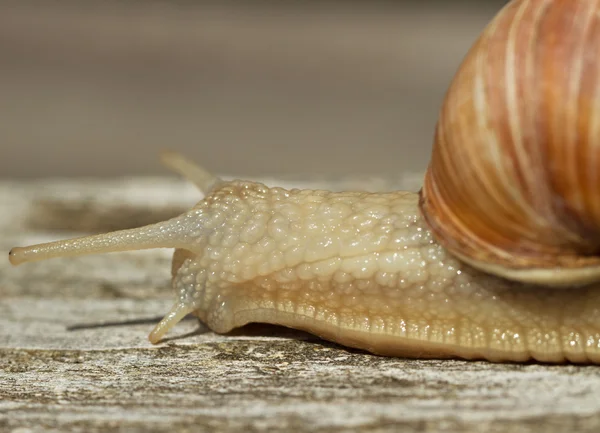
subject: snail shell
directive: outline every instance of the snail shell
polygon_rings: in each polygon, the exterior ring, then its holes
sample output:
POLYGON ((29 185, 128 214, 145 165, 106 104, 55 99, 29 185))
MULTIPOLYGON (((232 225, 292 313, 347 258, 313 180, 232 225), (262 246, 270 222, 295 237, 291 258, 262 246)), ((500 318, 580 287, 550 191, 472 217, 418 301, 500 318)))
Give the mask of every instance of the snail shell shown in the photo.
POLYGON ((141 228, 14 249, 8 255, 13 264, 75 255, 149 248, 175 248, 172 272, 176 303, 148 337, 155 344, 187 314, 194 314, 216 332, 224 333, 250 322, 271 323, 306 330, 327 339, 383 355, 522 361, 600 363, 600 283, 584 285, 600 280, 600 204, 597 198, 600 162, 598 151, 600 92, 597 78, 600 42, 600 1, 524 0, 510 2, 489 25, 466 58, 448 92, 438 121, 432 157, 420 195, 407 192, 376 193, 287 190, 244 181, 224 182, 176 154, 164 154, 163 162, 195 183, 206 197, 189 211, 170 220, 141 228))
POLYGON ((452 253, 477 268, 516 280, 554 285, 585 284, 600 278, 600 39, 599 6, 597 1, 524 0, 509 2, 487 27, 466 57, 450 87, 440 113, 432 156, 421 193, 421 210, 437 240, 452 253))

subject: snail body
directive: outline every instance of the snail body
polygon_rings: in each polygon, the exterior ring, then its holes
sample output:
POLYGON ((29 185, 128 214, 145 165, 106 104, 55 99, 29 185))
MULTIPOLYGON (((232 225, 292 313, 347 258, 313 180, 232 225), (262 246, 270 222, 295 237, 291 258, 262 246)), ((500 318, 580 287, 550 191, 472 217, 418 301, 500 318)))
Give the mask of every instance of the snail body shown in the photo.
POLYGON ((594 80, 592 90, 583 87, 598 71, 600 3, 591 1, 524 0, 510 2, 491 22, 464 61, 446 97, 438 124, 432 158, 421 193, 402 192, 378 193, 283 189, 245 181, 224 182, 176 154, 165 153, 163 162, 195 183, 206 196, 194 208, 168 221, 130 230, 12 249, 8 256, 13 264, 57 257, 148 248, 175 248, 171 273, 176 304, 148 336, 155 344, 187 314, 194 314, 215 332, 223 333, 252 322, 270 323, 305 330, 332 341, 382 355, 522 361, 600 363, 600 223, 600 201, 596 197, 599 163, 591 141, 600 131, 600 122, 578 120, 600 108, 600 84, 594 80), (580 45, 596 50, 571 68, 558 67, 580 45), (527 47, 524 66, 517 69, 517 48, 527 47), (485 109, 512 100, 515 110, 485 109), (530 104, 523 94, 533 82, 535 90, 530 104), (516 77, 522 68, 528 80, 521 87, 516 77), (533 156, 540 156, 551 168, 543 170, 533 156), (553 83, 572 85, 552 91, 545 88, 553 83), (581 193, 569 192, 568 186, 582 186, 581 193), (542 110, 551 101, 560 108, 542 110), (559 162, 547 161, 554 152, 559 162), (495 67, 504 72, 494 77, 495 67), (566 129, 569 120, 577 125, 566 129))

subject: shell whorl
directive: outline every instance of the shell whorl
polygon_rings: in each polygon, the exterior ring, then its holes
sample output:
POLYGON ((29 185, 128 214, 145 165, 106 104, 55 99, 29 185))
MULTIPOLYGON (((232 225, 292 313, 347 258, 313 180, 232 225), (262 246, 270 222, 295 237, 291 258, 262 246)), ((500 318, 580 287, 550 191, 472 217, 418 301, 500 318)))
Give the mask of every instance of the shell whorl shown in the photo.
POLYGON ((421 193, 420 207, 436 238, 449 250, 475 267, 512 279, 558 285, 578 285, 600 280, 600 0, 516 0, 506 5, 487 27, 465 58, 445 98, 436 129, 433 153, 421 193))

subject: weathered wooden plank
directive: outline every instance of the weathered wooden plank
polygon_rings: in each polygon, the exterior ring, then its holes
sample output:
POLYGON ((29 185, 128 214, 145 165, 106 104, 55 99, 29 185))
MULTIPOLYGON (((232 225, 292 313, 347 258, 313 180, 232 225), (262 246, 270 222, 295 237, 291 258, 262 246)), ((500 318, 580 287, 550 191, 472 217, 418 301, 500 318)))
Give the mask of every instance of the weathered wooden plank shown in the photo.
MULTIPOLYGON (((170 304, 169 277, 170 250, 159 250, 55 260, 11 268, 6 260, 0 262, 0 431, 212 431, 359 431, 492 432, 595 432, 600 430, 600 367, 492 364, 480 362, 410 360, 379 357, 336 346, 304 333, 268 326, 250 326, 226 336, 213 334, 193 319, 182 322, 164 343, 153 347, 145 337, 170 304)), ((100 182, 40 182, 1 184, 0 247, 6 252, 12 245, 70 236, 75 228, 91 231, 129 226, 147 211, 157 217, 183 209, 199 197, 181 182, 163 179, 132 180, 126 188, 100 182), (108 225, 104 220, 107 208, 121 210, 108 225), (45 226, 43 211, 56 216, 45 226), (86 225, 74 221, 83 214, 86 225), (71 220, 61 224, 60 214, 71 220)))

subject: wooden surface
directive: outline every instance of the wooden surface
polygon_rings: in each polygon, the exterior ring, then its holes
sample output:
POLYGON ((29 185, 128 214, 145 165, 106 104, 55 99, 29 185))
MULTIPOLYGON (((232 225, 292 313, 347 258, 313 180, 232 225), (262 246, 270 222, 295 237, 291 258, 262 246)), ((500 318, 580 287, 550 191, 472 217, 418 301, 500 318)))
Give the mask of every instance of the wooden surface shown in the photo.
MULTIPOLYGON (((3 259, 0 265, 0 431, 23 432, 35 431, 128 432, 178 431, 211 432, 250 431, 481 432, 600 432, 600 367, 525 365, 454 361, 425 361, 378 357, 330 344, 307 334, 270 326, 251 326, 225 336, 216 335, 192 319, 179 324, 164 343, 152 347, 145 337, 172 303, 169 282, 170 251, 160 250, 52 260, 13 268, 3 259)), ((123 228, 167 217, 193 204, 199 197, 191 186, 171 179, 134 179, 110 182, 76 181, 3 182, 0 186, 0 246, 6 253, 12 246, 67 237, 75 234, 123 228)))

